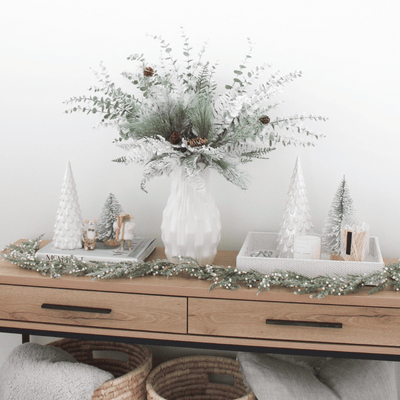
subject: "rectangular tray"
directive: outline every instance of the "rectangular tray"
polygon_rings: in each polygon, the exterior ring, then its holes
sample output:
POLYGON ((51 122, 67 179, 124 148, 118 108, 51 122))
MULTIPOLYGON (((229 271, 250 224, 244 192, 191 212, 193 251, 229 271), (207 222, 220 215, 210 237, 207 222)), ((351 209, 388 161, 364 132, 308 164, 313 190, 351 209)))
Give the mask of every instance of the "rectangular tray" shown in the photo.
POLYGON ((276 270, 286 270, 298 273, 306 276, 310 278, 320 275, 325 275, 332 276, 336 275, 343 276, 347 274, 367 274, 381 269, 385 266, 381 253, 377 237, 370 237, 369 250, 369 254, 364 261, 352 261, 330 260, 329 254, 322 253, 320 260, 306 259, 279 258, 276 250, 278 237, 278 233, 260 232, 249 232, 241 249, 237 257, 236 265, 238 269, 246 271, 253 270, 265 274, 269 274, 276 270), (251 254, 260 251, 272 251, 272 257, 252 257, 251 254))

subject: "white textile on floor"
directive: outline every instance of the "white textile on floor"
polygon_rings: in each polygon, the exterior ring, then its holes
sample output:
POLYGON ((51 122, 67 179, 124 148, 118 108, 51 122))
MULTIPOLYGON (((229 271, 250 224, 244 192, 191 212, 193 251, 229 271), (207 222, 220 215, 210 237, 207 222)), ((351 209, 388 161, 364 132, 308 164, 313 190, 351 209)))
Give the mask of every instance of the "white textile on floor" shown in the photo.
POLYGON ((95 390, 104 382, 114 378, 112 374, 92 366, 77 362, 73 356, 61 349, 53 346, 44 346, 34 343, 26 343, 15 348, 10 354, 0 369, 0 400, 90 400, 95 390))

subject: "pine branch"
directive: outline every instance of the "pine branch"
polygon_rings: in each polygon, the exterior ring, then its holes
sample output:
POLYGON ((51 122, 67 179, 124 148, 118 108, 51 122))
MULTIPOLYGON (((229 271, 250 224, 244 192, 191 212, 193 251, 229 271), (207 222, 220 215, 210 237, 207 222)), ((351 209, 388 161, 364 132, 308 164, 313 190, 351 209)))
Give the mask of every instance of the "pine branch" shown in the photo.
POLYGON ((169 176, 172 171, 180 164, 179 156, 174 154, 172 155, 166 154, 162 154, 152 158, 151 160, 147 162, 143 171, 143 178, 141 184, 141 189, 147 193, 146 186, 148 181, 155 177, 165 176, 169 176))
POLYGON ((126 164, 128 163, 127 161, 127 157, 125 156, 121 156, 123 157, 118 157, 117 159, 111 160, 114 162, 126 164))
POLYGON ((210 167, 216 170, 226 179, 230 182, 246 191, 249 179, 243 172, 238 170, 235 166, 223 160, 214 160, 210 167))
POLYGON ((199 98, 193 105, 187 114, 192 126, 193 132, 197 137, 208 138, 212 133, 214 124, 213 123, 213 116, 209 98, 205 96, 199 98))
POLYGON ((207 62, 203 67, 197 79, 197 81, 195 87, 195 91, 200 97, 204 96, 208 97, 210 95, 209 90, 209 74, 208 67, 209 63, 207 62))
POLYGON ((241 162, 243 163, 247 163, 253 161, 254 158, 261 159, 268 159, 268 157, 265 157, 272 151, 276 148, 272 148, 268 147, 269 148, 263 148, 252 151, 250 151, 246 153, 242 153, 241 158, 241 162))

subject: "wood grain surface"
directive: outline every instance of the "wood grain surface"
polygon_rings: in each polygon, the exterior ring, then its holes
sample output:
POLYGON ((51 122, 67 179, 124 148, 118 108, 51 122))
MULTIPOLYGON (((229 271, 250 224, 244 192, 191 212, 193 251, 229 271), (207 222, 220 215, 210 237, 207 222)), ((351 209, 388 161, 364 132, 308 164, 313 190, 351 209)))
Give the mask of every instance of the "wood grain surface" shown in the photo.
MULTIPOLYGON (((51 332, 55 334, 98 335, 220 345, 301 349, 320 351, 360 352, 374 354, 400 355, 400 294, 390 289, 368 296, 369 287, 355 294, 343 296, 328 296, 322 299, 311 298, 306 295, 295 295, 292 289, 276 287, 258 294, 256 289, 243 287, 237 290, 228 290, 220 288, 210 291, 210 282, 196 279, 184 274, 167 279, 159 276, 148 276, 135 279, 115 279, 94 281, 88 277, 63 276, 59 279, 53 279, 0 260, 0 328, 51 332)), ((237 252, 219 251, 213 264, 225 266, 235 266, 237 252)), ((156 248, 150 259, 165 259, 164 249, 156 248)))
POLYGON ((282 303, 264 303, 247 301, 204 299, 191 298, 189 302, 188 311, 188 330, 189 334, 220 336, 298 341, 352 344, 362 344, 384 346, 400 346, 400 309, 382 308, 282 303))
POLYGON ((186 333, 187 327, 187 298, 150 295, 142 295, 102 292, 15 286, 11 285, 0 285, 0 319, 70 325, 100 327, 106 328, 178 333, 186 333), (55 306, 62 309, 42 308, 43 304, 55 306), (112 310, 108 313, 101 312, 103 310, 112 310), (100 313, 95 310, 100 308, 100 313))

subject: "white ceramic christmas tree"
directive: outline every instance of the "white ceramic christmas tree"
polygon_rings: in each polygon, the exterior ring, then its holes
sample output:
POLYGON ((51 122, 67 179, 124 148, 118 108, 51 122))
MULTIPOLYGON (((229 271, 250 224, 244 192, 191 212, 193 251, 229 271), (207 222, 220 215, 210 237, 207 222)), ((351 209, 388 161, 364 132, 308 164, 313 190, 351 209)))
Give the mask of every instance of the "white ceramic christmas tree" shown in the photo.
POLYGON ((288 193, 288 200, 285 209, 281 228, 278 234, 278 244, 277 249, 280 257, 293 257, 293 251, 294 237, 300 235, 309 235, 313 233, 313 225, 311 221, 311 216, 308 204, 307 196, 304 179, 299 157, 297 158, 288 193))
POLYGON ((107 241, 111 240, 115 238, 115 231, 113 227, 114 222, 117 220, 117 216, 123 213, 123 209, 116 198, 114 194, 110 193, 105 202, 100 216, 99 216, 97 224, 97 235, 98 240, 107 241))
POLYGON ((74 249, 82 247, 83 221, 81 214, 76 188, 71 168, 70 163, 68 162, 62 186, 60 201, 56 217, 56 222, 54 227, 53 246, 60 249, 74 249))
POLYGON ((324 251, 333 255, 339 255, 341 251, 341 226, 344 219, 349 216, 357 214, 356 213, 345 177, 343 178, 336 193, 334 198, 322 231, 323 234, 322 239, 322 247, 324 251))

